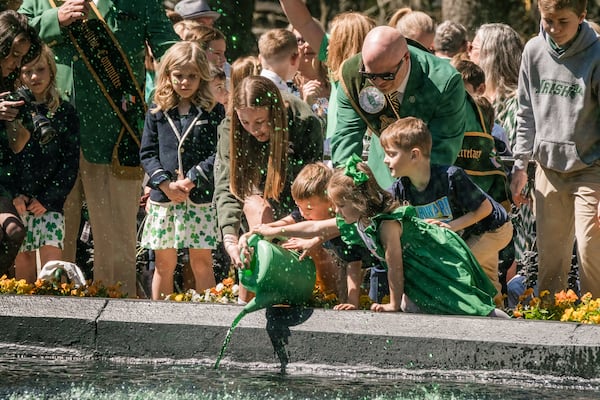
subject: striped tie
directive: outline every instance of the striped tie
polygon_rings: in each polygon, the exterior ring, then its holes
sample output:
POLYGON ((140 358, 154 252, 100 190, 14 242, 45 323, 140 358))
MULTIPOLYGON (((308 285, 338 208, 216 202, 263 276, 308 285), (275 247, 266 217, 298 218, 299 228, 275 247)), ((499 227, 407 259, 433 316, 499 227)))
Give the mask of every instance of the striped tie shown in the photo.
POLYGON ((400 111, 400 102, 398 96, 399 93, 396 91, 394 91, 387 95, 388 102, 391 107, 392 107, 395 114, 400 111))

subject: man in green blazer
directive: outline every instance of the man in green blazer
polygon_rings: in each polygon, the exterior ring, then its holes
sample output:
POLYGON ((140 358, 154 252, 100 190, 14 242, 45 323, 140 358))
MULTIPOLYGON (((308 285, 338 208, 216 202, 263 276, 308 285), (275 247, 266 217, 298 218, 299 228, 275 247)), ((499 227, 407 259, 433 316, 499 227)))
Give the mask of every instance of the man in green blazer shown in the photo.
POLYGON ((361 155, 363 151, 363 139, 368 129, 371 136, 368 162, 381 186, 387 189, 393 181, 387 166, 383 163, 384 153, 378 139, 379 133, 392 122, 400 118, 411 116, 424 120, 432 133, 433 143, 431 158, 432 163, 452 165, 460 151, 465 129, 465 90, 461 76, 448 62, 407 44, 406 40, 399 31, 391 27, 379 26, 370 31, 364 41, 362 52, 350 58, 343 64, 338 95, 337 128, 332 138, 332 160, 335 165, 342 165, 352 153, 361 155))
MULTIPOLYGON (((173 29, 160 0, 93 0, 25 0, 19 10, 29 18, 30 24, 37 29, 42 39, 52 47, 58 64, 57 81, 61 95, 71 100, 79 113, 81 124, 81 151, 79 178, 65 205, 66 236, 64 258, 73 262, 75 258, 76 244, 83 200, 87 201, 94 242, 94 280, 109 285, 121 282, 121 290, 131 297, 136 297, 136 219, 141 191, 141 179, 126 179, 113 173, 111 166, 112 153, 123 125, 101 90, 69 36, 68 31, 87 18, 99 18, 92 8, 96 7, 125 54, 136 80, 142 89, 145 78, 144 57, 146 42, 150 46, 155 57, 160 57, 178 38, 173 29)), ((129 96, 123 100, 139 104, 143 99, 129 96)), ((137 155, 137 147, 128 149, 132 157, 137 155)))

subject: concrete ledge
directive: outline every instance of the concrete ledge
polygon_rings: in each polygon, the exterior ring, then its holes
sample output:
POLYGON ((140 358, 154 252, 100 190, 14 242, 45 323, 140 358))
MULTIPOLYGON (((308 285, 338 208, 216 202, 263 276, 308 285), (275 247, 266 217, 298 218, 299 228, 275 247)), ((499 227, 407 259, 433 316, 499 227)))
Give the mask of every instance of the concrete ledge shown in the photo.
MULTIPOLYGON (((304 323, 292 327, 287 349, 291 363, 320 364, 343 368, 380 369, 511 371, 521 373, 590 379, 600 379, 600 326, 569 323, 411 314, 377 314, 365 311, 340 312, 316 309, 304 323)), ((243 307, 230 305, 39 296, 0 296, 0 341, 7 343, 71 347, 93 353, 98 357, 124 357, 216 360, 228 328, 243 307)), ((266 330, 265 312, 261 310, 244 317, 235 331, 225 354, 224 363, 279 363, 266 330)))

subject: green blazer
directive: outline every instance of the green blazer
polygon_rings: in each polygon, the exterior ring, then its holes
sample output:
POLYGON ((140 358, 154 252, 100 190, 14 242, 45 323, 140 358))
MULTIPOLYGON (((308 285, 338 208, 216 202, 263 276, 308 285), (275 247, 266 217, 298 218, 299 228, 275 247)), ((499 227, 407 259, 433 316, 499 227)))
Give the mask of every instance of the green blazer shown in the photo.
MULTIPOLYGON (((100 90, 79 54, 72 44, 66 30, 59 26, 56 8, 51 7, 48 0, 24 0, 19 12, 25 14, 29 19, 31 25, 35 27, 43 41, 53 49, 57 62, 57 82, 61 95, 72 102, 79 114, 81 123, 81 149, 86 160, 100 164, 110 164, 113 148, 116 143, 121 126, 120 121, 100 90)), ((162 2, 158 0, 129 0, 125 1, 99 0, 98 9, 119 42, 129 61, 136 78, 143 91, 145 77, 144 58, 145 52, 145 42, 148 42, 155 57, 161 57, 168 47, 180 39, 173 30, 172 24, 166 16, 162 2)))
MULTIPOLYGON (((411 66, 409 78, 401 106, 397 111, 400 118, 411 116, 424 120, 431 132, 433 140, 431 163, 449 165, 453 164, 461 148, 465 126, 465 90, 461 76, 448 62, 409 45, 411 66)), ((336 131, 331 139, 333 165, 342 165, 351 154, 362 155, 363 137, 367 129, 373 133, 369 152, 369 164, 381 186, 386 188, 394 181, 383 161, 384 154, 378 139, 382 129, 382 120, 396 119, 395 113, 387 104, 380 112, 370 113, 363 109, 359 102, 359 95, 364 88, 373 85, 362 77, 358 72, 362 65, 362 58, 360 53, 343 62, 340 86, 337 95, 338 106, 336 131)))

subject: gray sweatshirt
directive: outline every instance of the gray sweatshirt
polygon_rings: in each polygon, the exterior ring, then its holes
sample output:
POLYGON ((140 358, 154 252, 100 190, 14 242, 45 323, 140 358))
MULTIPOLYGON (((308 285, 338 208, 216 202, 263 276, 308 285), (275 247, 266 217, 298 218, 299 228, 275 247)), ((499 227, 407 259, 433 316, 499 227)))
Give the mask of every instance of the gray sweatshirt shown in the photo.
POLYGON ((520 107, 517 116, 517 135, 514 150, 515 168, 523 169, 531 158, 535 160, 543 167, 562 172, 582 170, 600 160, 600 41, 590 26, 584 21, 574 41, 561 55, 550 44, 546 32, 542 29, 539 35, 527 43, 524 50, 519 74, 518 94, 520 107))

